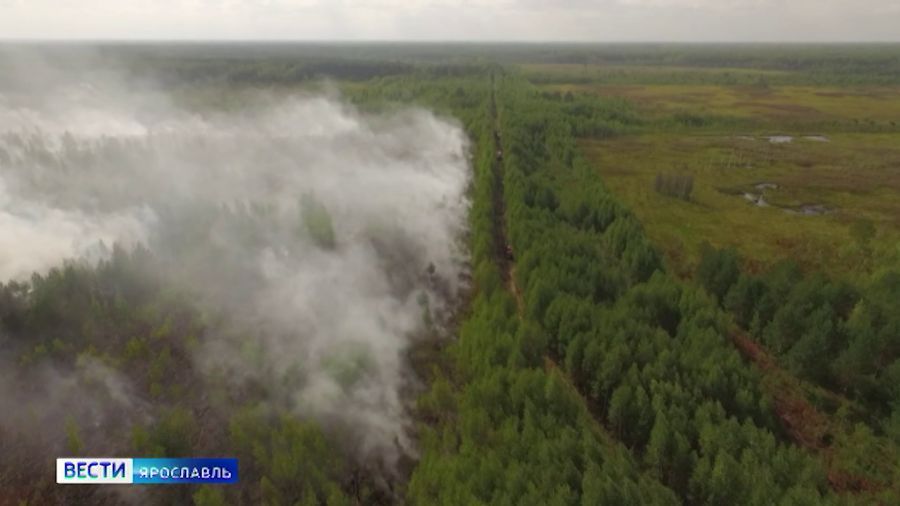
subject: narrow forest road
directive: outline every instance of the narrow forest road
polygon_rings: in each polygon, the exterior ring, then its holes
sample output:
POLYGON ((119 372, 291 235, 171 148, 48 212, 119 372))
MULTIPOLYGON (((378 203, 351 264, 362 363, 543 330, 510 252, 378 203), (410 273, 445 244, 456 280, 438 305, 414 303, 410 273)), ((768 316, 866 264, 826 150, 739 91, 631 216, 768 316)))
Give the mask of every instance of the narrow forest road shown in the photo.
MULTIPOLYGON (((493 237, 495 245, 495 260, 508 291, 515 300, 518 318, 524 321, 525 309, 524 296, 516 280, 515 263, 515 256, 507 235, 504 184, 503 149, 497 108, 495 74, 491 75, 491 92, 490 105, 494 154, 492 165, 493 186, 492 203, 492 217, 493 237)), ((601 422, 598 408, 584 396, 575 383, 554 357, 545 351, 543 357, 545 370, 550 374, 556 376, 579 403, 593 430, 598 439, 609 446, 615 445, 616 441, 601 422)))
POLYGON ((508 238, 506 223, 506 206, 504 186, 504 153, 501 137, 497 104, 496 73, 491 73, 490 113, 494 156, 491 167, 493 180, 492 190, 492 216, 493 236, 495 248, 495 260, 507 289, 516 301, 518 315, 521 320, 524 316, 525 307, 523 295, 517 284, 515 273, 515 259, 513 250, 508 238))
POLYGON ((495 260, 507 289, 514 297, 517 304, 519 316, 523 315, 524 307, 522 295, 516 283, 513 251, 507 235, 505 194, 504 188, 503 149, 501 138, 496 97, 496 87, 495 74, 491 74, 491 84, 490 109, 493 149, 492 169, 492 218, 493 236, 495 248, 495 260))

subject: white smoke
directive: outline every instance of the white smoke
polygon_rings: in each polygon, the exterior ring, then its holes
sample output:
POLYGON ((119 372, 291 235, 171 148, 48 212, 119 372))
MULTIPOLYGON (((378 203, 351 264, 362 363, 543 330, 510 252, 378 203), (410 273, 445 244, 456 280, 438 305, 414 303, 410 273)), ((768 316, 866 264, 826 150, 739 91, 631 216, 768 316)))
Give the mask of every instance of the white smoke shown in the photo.
MULTIPOLYGON (((77 421, 80 435, 91 438, 83 442, 94 455, 119 450, 118 445, 129 436, 127 422, 145 423, 151 419, 148 406, 134 396, 131 386, 123 376, 97 359, 84 355, 79 357, 73 368, 61 371, 44 364, 36 365, 24 373, 18 372, 15 365, 0 356, 0 435, 5 435, 8 447, 3 449, 9 458, 14 452, 33 451, 37 447, 52 455, 63 455, 69 452, 64 424, 66 420, 77 421)), ((32 463, 27 454, 17 455, 17 462, 32 463)))
POLYGON ((161 278, 197 295, 198 304, 228 316, 196 355, 203 369, 227 374, 237 382, 249 379, 266 384, 275 400, 302 416, 331 421, 350 430, 361 454, 394 460, 399 451, 409 451, 401 393, 408 382, 404 354, 412 339, 426 331, 426 313, 439 313, 455 301, 466 260, 460 244, 468 204, 465 195, 469 175, 466 138, 460 127, 423 110, 412 109, 380 115, 364 114, 332 94, 262 95, 228 111, 179 109, 160 94, 78 83, 50 88, 54 93, 0 93, 0 278, 23 278, 75 258, 97 259, 113 244, 145 244, 159 261, 161 278))

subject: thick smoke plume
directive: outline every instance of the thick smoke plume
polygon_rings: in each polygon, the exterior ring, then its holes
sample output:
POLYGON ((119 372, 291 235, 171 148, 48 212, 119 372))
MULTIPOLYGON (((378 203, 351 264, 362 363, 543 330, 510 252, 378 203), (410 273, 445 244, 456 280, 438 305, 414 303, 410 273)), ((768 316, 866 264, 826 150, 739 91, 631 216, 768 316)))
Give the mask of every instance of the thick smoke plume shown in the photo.
POLYGON ((163 280, 195 295, 202 308, 223 316, 195 357, 201 369, 241 382, 250 380, 267 387, 274 404, 348 430, 361 456, 392 459, 407 448, 402 392, 409 382, 403 355, 413 339, 440 326, 440 315, 459 293, 465 261, 460 243, 465 221, 468 172, 465 135, 457 125, 414 108, 380 115, 362 113, 330 93, 257 96, 227 110, 177 108, 164 94, 88 80, 35 87, 13 86, 0 93, 0 279, 23 279, 72 259, 91 262, 109 255, 113 244, 150 249, 163 280))

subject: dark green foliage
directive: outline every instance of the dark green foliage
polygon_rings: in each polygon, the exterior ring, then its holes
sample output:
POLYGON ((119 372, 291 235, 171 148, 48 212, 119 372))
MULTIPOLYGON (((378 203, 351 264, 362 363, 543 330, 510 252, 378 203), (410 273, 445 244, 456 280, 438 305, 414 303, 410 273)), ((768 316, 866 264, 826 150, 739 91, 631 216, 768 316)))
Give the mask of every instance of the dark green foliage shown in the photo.
MULTIPOLYGON (((730 311, 734 316, 738 324, 744 328, 751 328, 755 321, 757 306, 767 293, 767 287, 765 282, 756 277, 747 275, 742 273, 735 284, 728 290, 724 302, 724 307, 730 311)), ((706 288, 711 291, 711 285, 707 285, 706 288)))
MULTIPOLYGON (((640 472, 624 447, 607 447, 574 392, 555 372, 543 369, 549 342, 541 321, 552 321, 574 332, 592 326, 589 303, 573 311, 558 302, 558 282, 568 278, 567 289, 592 299, 605 291, 598 289, 600 271, 577 281, 568 277, 540 277, 544 269, 562 269, 573 274, 591 268, 586 256, 597 250, 587 241, 554 243, 545 239, 540 255, 530 252, 521 257, 517 274, 519 286, 527 287, 527 319, 517 318, 515 301, 500 282, 491 246, 478 247, 479 243, 499 240, 490 217, 492 203, 490 186, 496 183, 491 175, 490 135, 482 135, 475 170, 475 198, 471 214, 478 292, 472 303, 472 313, 462 328, 459 341, 453 348, 462 382, 454 392, 446 381, 437 380, 419 406, 435 425, 424 430, 423 439, 424 454, 410 482, 408 500, 413 504, 431 505, 486 504, 679 504, 672 492, 640 472)), ((526 197, 528 183, 503 181, 506 188, 521 188, 526 207, 507 199, 517 213, 533 208, 535 222, 552 225, 556 219, 549 199, 526 197)), ((530 230, 521 226, 511 233, 526 237, 530 230)), ((575 229, 561 231, 574 239, 582 233, 575 229)), ((554 187, 547 187, 546 195, 556 195, 554 187)))
POLYGON ((193 500, 194 506, 226 506, 227 504, 222 487, 210 486, 202 486, 193 496, 193 500))
POLYGON ((697 269, 696 277, 699 283, 710 293, 722 301, 740 275, 740 270, 737 253, 734 249, 717 250, 705 243, 701 249, 701 259, 697 269))
POLYGON ((173 408, 161 414, 158 421, 148 429, 138 426, 134 427, 133 438, 133 445, 135 454, 150 457, 187 457, 191 455, 192 441, 197 431, 197 425, 191 413, 181 408, 173 408))
POLYGON ((748 330, 772 351, 783 358, 785 365, 800 376, 824 386, 852 394, 870 405, 877 412, 890 413, 889 405, 900 400, 896 395, 896 368, 892 367, 900 357, 900 320, 896 309, 900 294, 900 274, 888 271, 875 275, 871 281, 858 289, 845 282, 828 278, 821 274, 804 275, 794 262, 782 262, 760 276, 741 272, 735 283, 731 283, 738 262, 734 252, 708 248, 704 253, 697 275, 698 281, 711 292, 718 295, 727 290, 726 296, 721 298, 723 306, 731 312, 740 326, 748 330))
POLYGON ((345 472, 342 468, 341 456, 333 446, 328 443, 318 427, 286 416, 274 418, 266 417, 253 409, 236 414, 230 422, 229 433, 242 465, 242 479, 251 479, 258 476, 258 491, 251 499, 252 503, 272 505, 313 505, 326 504, 330 506, 347 505, 351 504, 350 500, 341 489, 339 483, 345 472))

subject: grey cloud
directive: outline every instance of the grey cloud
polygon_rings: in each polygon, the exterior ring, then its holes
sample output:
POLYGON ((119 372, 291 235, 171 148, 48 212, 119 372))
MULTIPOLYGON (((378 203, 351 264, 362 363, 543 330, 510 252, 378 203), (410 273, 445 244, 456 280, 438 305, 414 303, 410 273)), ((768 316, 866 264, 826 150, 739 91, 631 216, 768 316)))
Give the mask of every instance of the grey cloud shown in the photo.
POLYGON ((307 0, 179 0, 120 2, 93 0, 67 4, 42 0, 0 3, 0 31, 13 38, 179 38, 331 40, 335 39, 484 40, 580 40, 591 41, 666 40, 730 40, 743 41, 766 40, 899 40, 900 11, 896 0, 871 0, 862 5, 852 0, 578 0, 365 0, 358 2, 307 0), (78 15, 90 11, 92 16, 78 15))

